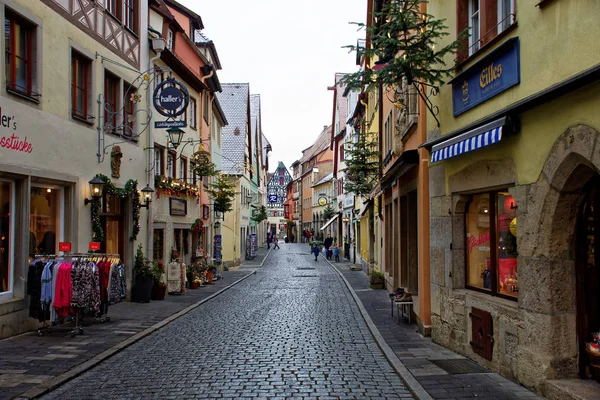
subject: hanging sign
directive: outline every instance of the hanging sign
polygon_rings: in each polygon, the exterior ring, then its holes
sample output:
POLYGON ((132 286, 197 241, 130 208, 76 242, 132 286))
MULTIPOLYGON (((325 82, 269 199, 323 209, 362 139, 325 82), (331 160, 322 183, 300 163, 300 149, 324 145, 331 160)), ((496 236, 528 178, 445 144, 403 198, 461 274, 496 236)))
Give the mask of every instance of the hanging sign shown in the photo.
POLYGON ((322 206, 325 206, 327 203, 327 198, 325 197, 320 197, 318 201, 318 204, 322 206))
POLYGON ((173 78, 167 78, 156 87, 153 94, 153 104, 158 113, 166 117, 174 118, 184 113, 188 106, 189 102, 189 93, 186 87, 181 83, 173 78))
POLYGON ((272 203, 277 203, 278 201, 278 196, 275 194, 269 194, 268 199, 269 197, 269 202, 272 203))
POLYGON ((72 251, 71 250, 71 243, 69 242, 59 242, 59 251, 68 252, 72 251))
POLYGON ((173 120, 173 121, 168 120, 166 121, 155 121, 154 123, 154 127, 157 128, 180 128, 187 127, 187 122, 185 121, 177 121, 173 120))
POLYGON ((92 251, 96 251, 100 250, 100 242, 90 242, 89 245, 89 250, 92 251))

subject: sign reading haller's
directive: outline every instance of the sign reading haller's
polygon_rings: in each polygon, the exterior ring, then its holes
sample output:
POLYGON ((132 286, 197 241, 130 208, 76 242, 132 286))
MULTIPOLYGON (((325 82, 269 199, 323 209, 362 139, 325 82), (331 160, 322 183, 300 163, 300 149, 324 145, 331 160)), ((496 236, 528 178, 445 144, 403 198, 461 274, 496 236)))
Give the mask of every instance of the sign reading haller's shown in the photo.
MULTIPOLYGON (((183 84, 171 77, 161 82, 155 89, 153 95, 153 104, 158 113, 168 118, 174 118, 183 114, 187 109, 189 102, 189 93, 187 89, 183 84)), ((185 121, 168 121, 171 122, 177 122, 177 127, 184 127, 187 125, 185 121)), ((158 121, 154 124, 167 124, 167 121, 158 121)))

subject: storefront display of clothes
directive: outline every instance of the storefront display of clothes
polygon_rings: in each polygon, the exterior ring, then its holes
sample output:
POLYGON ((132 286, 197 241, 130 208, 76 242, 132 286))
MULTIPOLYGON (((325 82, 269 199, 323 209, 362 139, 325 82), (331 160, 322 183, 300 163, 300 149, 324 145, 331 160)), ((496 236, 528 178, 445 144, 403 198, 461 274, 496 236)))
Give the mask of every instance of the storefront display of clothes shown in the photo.
POLYGON ((121 301, 126 296, 126 285, 124 267, 118 258, 100 257, 72 257, 56 258, 44 256, 37 258, 30 263, 28 274, 28 282, 27 286, 30 297, 30 317, 37 319, 41 322, 46 321, 54 322, 79 312, 83 315, 98 317, 106 314, 108 310, 108 305, 121 301))

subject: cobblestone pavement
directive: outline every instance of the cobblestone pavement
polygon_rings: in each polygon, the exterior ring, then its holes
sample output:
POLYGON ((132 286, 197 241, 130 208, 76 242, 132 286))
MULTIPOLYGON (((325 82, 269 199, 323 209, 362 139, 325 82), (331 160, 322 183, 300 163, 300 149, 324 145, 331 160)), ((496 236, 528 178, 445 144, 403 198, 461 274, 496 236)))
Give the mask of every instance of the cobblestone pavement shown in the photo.
POLYGON ((309 253, 307 245, 281 244, 281 250, 273 250, 265 265, 256 274, 124 350, 44 397, 48 399, 122 399, 149 398, 172 399, 215 398, 284 398, 395 399, 412 397, 377 345, 348 289, 339 274, 322 259, 316 263, 309 253))
MULTIPOLYGON (((164 301, 152 301, 146 304, 123 302, 109 307, 108 314, 111 318, 110 322, 104 323, 88 319, 84 321, 84 334, 70 338, 71 323, 53 328, 53 332, 42 337, 33 332, 13 337, 0 341, 0 400, 11 399, 20 396, 28 396, 30 392, 67 373, 93 358, 114 347, 120 345, 141 332, 227 287, 242 278, 252 274, 252 270, 240 268, 234 271, 227 271, 222 273, 224 279, 217 281, 212 285, 206 285, 194 290, 188 290, 184 295, 168 295, 164 301)), ((267 253, 265 249, 260 252, 261 261, 267 253)))
POLYGON ((383 339, 410 373, 433 399, 449 399, 480 398, 488 400, 509 399, 537 399, 541 398, 526 388, 478 365, 465 357, 432 342, 431 338, 426 338, 419 334, 415 324, 409 324, 405 318, 398 322, 396 309, 392 317, 390 300, 387 291, 370 289, 368 276, 362 271, 352 271, 350 262, 342 259, 340 263, 332 263, 349 282, 383 339), (461 368, 442 368, 435 364, 440 361, 453 363, 461 368))

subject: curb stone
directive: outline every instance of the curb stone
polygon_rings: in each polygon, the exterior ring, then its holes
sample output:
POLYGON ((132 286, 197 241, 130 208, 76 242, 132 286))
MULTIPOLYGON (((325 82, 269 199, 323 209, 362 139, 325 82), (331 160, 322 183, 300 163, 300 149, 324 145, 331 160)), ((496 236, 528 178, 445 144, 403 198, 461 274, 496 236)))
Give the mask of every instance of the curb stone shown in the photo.
POLYGON ((207 297, 193 304, 146 329, 132 336, 77 366, 63 374, 54 377, 33 387, 14 398, 14 400, 35 399, 45 394, 80 375, 105 360, 109 358, 140 340, 200 306, 246 279, 255 274, 257 271, 252 271, 245 276, 207 297))
POLYGON ((336 266, 326 259, 327 263, 337 272, 349 290, 359 309, 364 319, 376 342, 394 369, 406 385, 409 390, 420 400, 431 400, 433 399, 404 365, 387 343, 370 317, 364 306, 354 290, 341 271, 336 266))

